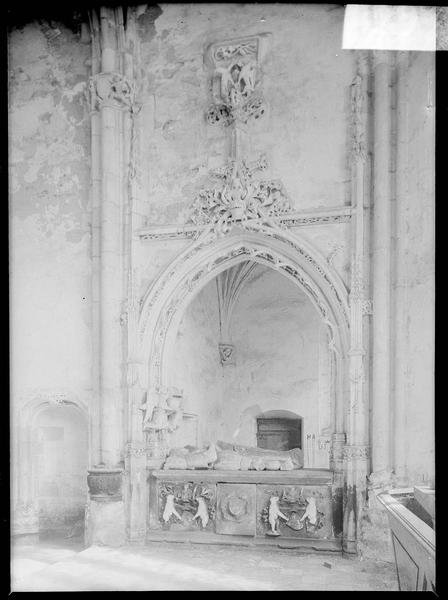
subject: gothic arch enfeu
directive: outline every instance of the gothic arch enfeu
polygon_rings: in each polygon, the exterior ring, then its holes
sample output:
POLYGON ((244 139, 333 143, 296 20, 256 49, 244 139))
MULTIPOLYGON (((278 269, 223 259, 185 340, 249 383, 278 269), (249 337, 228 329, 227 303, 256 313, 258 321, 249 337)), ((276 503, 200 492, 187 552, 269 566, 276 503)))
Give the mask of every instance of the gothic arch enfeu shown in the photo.
POLYGON ((206 283, 223 271, 243 261, 251 260, 274 269, 290 279, 306 293, 328 327, 332 348, 341 359, 347 356, 349 344, 349 318, 347 290, 338 275, 318 252, 296 234, 281 229, 266 233, 238 231, 211 242, 201 242, 201 238, 185 249, 165 270, 148 291, 143 301, 138 328, 142 363, 146 367, 142 377, 145 387, 153 388, 166 383, 166 356, 172 344, 185 307, 206 283))

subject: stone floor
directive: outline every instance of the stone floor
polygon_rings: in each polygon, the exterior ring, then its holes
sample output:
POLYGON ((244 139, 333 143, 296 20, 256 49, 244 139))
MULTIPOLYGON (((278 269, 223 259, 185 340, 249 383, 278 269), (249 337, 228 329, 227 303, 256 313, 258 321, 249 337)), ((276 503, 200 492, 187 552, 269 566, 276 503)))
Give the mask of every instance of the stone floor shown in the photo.
POLYGON ((11 555, 11 591, 109 591, 182 590, 237 590, 248 591, 271 590, 348 590, 364 591, 385 590, 390 591, 398 589, 394 565, 331 555, 305 555, 289 550, 274 550, 257 547, 209 546, 162 542, 152 542, 144 547, 128 546, 121 548, 91 547, 83 550, 82 540, 66 540, 48 539, 33 544, 25 540, 13 544, 11 555))

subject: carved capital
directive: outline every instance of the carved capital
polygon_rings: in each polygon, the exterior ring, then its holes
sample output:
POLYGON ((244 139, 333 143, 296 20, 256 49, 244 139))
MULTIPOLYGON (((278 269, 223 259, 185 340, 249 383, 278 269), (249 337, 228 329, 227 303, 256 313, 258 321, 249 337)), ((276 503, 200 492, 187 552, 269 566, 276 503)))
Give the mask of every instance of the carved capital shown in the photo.
POLYGON ((100 73, 91 77, 89 83, 91 106, 91 110, 99 110, 103 107, 109 107, 117 109, 133 109, 135 92, 133 83, 129 81, 126 77, 119 73, 100 73))
POLYGON ((122 480, 123 474, 122 469, 95 468, 88 470, 87 482, 91 499, 100 502, 112 502, 122 500, 122 480))
POLYGON ((343 456, 344 460, 348 461, 361 460, 367 460, 370 456, 370 451, 369 446, 363 445, 346 445, 343 449, 343 456))

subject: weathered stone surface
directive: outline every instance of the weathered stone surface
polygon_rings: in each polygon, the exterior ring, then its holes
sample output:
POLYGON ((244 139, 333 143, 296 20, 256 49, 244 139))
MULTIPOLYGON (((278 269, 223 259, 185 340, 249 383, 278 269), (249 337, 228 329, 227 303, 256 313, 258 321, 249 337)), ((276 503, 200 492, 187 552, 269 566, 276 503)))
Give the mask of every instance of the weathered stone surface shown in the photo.
POLYGON ((216 532, 228 535, 249 535, 254 536, 256 527, 256 486, 253 484, 223 484, 217 484, 217 503, 216 532))
POLYGON ((88 504, 86 510, 86 545, 102 545, 116 547, 123 545, 126 541, 125 522, 125 510, 123 501, 109 502, 98 502, 92 499, 88 504))
MULTIPOLYGON (((33 22, 11 31, 9 39, 9 111, 12 307, 13 467, 20 473, 13 492, 24 508, 32 505, 39 485, 49 498, 56 498, 55 482, 37 480, 32 458, 37 442, 24 434, 37 413, 24 407, 39 400, 39 388, 57 401, 62 387, 77 407, 89 407, 93 464, 101 451, 111 466, 123 459, 126 421, 131 425, 136 449, 146 444, 140 426, 141 412, 125 415, 127 407, 138 403, 148 381, 121 372, 131 353, 141 352, 136 327, 141 301, 159 275, 192 242, 194 233, 140 240, 140 227, 162 225, 182 228, 191 215, 191 204, 201 189, 210 187, 210 171, 225 166, 230 154, 243 148, 248 162, 267 156, 266 181, 281 181, 292 209, 348 209, 340 222, 308 221, 292 232, 315 249, 348 289, 356 279, 350 271, 354 239, 350 207, 362 182, 365 244, 364 281, 357 282, 362 297, 363 347, 352 348, 352 382, 341 382, 334 374, 346 370, 345 359, 329 353, 327 327, 303 294, 279 274, 259 268, 233 310, 228 339, 220 340, 219 309, 213 282, 203 288, 186 310, 173 355, 166 360, 173 368, 173 382, 186 389, 185 426, 162 443, 200 445, 220 438, 254 446, 256 415, 271 410, 286 410, 302 417, 305 466, 328 467, 331 434, 348 435, 349 446, 369 449, 380 471, 393 472, 398 485, 429 484, 434 477, 433 387, 434 375, 434 56, 429 53, 399 53, 370 90, 365 115, 376 135, 352 130, 354 100, 352 82, 367 86, 371 74, 358 75, 365 56, 340 49, 344 11, 343 6, 272 5, 267 13, 264 5, 170 5, 129 10, 125 33, 111 14, 105 19, 102 55, 95 57, 85 25, 80 34, 60 23, 33 22), (211 101, 211 70, 204 60, 207 46, 225 40, 249 38, 263 34, 267 45, 258 58, 256 80, 243 82, 262 96, 264 113, 228 135, 226 128, 207 124, 206 117, 211 101), (87 82, 104 68, 117 83, 129 81, 129 95, 112 106, 88 104, 87 82), (372 352, 387 345, 390 355, 390 378, 376 376, 386 405, 374 403, 373 430, 364 414, 370 404, 372 352), (373 247, 377 258, 386 255, 384 271, 379 260, 384 290, 377 285, 368 254, 373 247), (382 181, 383 238, 376 236, 370 219, 378 214, 378 192, 382 181), (223 372, 217 340, 233 346, 232 359, 223 372), (348 406, 344 384, 364 386, 364 395, 348 406), (99 415, 96 367, 100 367, 104 401, 99 415), (394 415, 392 436, 379 423, 389 423, 389 411, 394 415), (126 55, 114 55, 119 40, 126 42, 126 55), (393 124, 391 140, 382 115, 393 124), (379 90, 391 91, 391 103, 379 90)), ((350 516, 357 512, 354 491, 366 478, 346 453, 352 477, 345 500, 350 516)), ((133 468, 146 455, 144 448, 139 455, 129 455, 130 490, 143 490, 144 467, 133 468)), ((132 499, 134 514, 145 510, 145 491, 132 499)), ((376 535, 366 518, 358 530, 376 535)), ((336 494, 334 513, 340 514, 343 499, 336 494)), ((352 521, 347 534, 353 544, 356 527, 352 521)), ((331 463, 342 469, 342 455, 331 463)))

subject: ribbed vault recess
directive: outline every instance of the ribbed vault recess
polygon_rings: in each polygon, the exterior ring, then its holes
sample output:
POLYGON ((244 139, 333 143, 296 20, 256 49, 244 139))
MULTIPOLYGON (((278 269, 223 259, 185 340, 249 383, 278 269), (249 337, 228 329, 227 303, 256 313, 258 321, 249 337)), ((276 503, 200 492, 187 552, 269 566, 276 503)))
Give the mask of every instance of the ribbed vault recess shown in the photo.
POLYGON ((234 309, 241 292, 245 284, 250 278, 254 270, 257 266, 257 263, 250 261, 244 261, 219 274, 216 279, 220 326, 220 343, 231 343, 231 334, 230 327, 232 315, 234 309))

